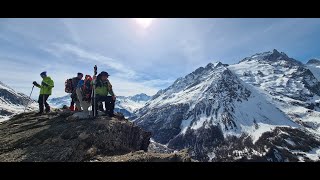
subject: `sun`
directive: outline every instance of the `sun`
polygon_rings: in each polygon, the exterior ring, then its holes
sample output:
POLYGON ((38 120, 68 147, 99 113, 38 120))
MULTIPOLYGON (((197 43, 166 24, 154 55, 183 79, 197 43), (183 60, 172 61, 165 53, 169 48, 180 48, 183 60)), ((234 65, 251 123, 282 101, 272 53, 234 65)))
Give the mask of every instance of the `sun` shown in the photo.
POLYGON ((138 24, 144 28, 148 28, 152 23, 154 19, 155 18, 133 18, 136 22, 138 24))

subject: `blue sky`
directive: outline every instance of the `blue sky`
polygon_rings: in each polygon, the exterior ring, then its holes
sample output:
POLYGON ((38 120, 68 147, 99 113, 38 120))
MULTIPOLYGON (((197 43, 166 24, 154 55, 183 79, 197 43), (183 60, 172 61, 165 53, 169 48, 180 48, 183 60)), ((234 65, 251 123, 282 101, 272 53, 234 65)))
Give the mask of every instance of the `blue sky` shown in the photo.
MULTIPOLYGON (((131 19, 58 19, 53 18, 49 19, 0 19, 0 80, 19 91, 29 95, 34 80, 41 82, 40 72, 47 71, 56 83, 52 96, 64 96, 64 79, 75 76, 77 72, 92 75, 93 65, 98 64, 98 71, 104 70, 108 72, 116 94, 128 96, 143 92, 149 95, 153 95, 159 90, 167 87, 179 77, 184 76, 199 67, 215 61, 232 64, 237 62, 244 58, 259 52, 271 51, 275 49, 287 53, 288 56, 304 62, 312 58, 320 58, 320 19, 284 19, 280 18, 266 19, 257 18, 231 19, 204 19, 200 18, 192 19, 155 19, 148 28, 144 28, 131 19)), ((33 97, 37 96, 39 91, 37 90, 33 97)))

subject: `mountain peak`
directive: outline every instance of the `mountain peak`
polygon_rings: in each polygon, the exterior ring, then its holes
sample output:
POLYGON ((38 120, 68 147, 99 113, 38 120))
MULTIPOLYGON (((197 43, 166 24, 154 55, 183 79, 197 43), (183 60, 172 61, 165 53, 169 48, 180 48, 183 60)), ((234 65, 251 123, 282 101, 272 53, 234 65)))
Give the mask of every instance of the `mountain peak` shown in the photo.
POLYGON ((311 59, 305 64, 311 64, 320 65, 320 59, 314 58, 312 59, 311 59))
POLYGON ((135 101, 148 101, 151 97, 144 93, 139 93, 141 94, 137 94, 129 98, 132 100, 135 101))
POLYGON ((294 65, 299 65, 297 66, 304 65, 299 61, 294 59, 287 56, 287 54, 283 52, 279 52, 277 49, 273 49, 272 53, 271 51, 261 53, 257 53, 251 56, 252 57, 247 57, 240 61, 239 63, 246 61, 250 61, 255 60, 267 62, 274 62, 282 60, 286 61, 294 65))
POLYGON ((212 63, 208 63, 205 68, 205 69, 219 67, 219 66, 223 66, 224 64, 219 61, 215 61, 212 63))
POLYGON ((137 94, 132 97, 139 96, 148 96, 148 95, 144 93, 139 93, 141 94, 137 94))
POLYGON ((277 49, 273 49, 273 54, 280 54, 278 50, 277 49))

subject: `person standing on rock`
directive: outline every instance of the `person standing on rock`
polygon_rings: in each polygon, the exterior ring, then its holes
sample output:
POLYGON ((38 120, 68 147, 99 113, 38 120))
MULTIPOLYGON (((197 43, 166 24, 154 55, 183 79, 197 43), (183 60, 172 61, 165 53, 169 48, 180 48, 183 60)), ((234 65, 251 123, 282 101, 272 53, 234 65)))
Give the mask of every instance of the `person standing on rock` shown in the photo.
MULTIPOLYGON (((107 72, 103 71, 96 77, 95 75, 94 78, 93 77, 95 85, 96 101, 95 106, 97 107, 99 103, 100 102, 105 102, 106 114, 110 116, 108 117, 113 117, 114 115, 114 110, 116 97, 113 91, 112 86, 109 80, 108 79, 109 75, 107 72)), ((97 113, 97 108, 96 109, 96 115, 97 113)))
POLYGON ((50 107, 48 103, 47 102, 48 97, 52 94, 52 89, 54 86, 54 81, 50 78, 52 77, 47 76, 47 74, 45 71, 40 74, 40 76, 41 76, 43 80, 42 79, 41 85, 39 84, 35 81, 34 80, 33 85, 39 88, 40 88, 40 94, 38 99, 39 107, 39 111, 37 114, 37 115, 42 114, 44 110, 44 105, 46 113, 50 112, 50 107))
POLYGON ((71 104, 69 109, 72 111, 76 111, 81 110, 80 103, 77 97, 76 90, 78 84, 81 79, 82 81, 83 75, 83 74, 79 72, 77 75, 77 77, 72 78, 72 89, 71 100, 71 104), (74 104, 76 104, 76 107, 74 107, 74 104))

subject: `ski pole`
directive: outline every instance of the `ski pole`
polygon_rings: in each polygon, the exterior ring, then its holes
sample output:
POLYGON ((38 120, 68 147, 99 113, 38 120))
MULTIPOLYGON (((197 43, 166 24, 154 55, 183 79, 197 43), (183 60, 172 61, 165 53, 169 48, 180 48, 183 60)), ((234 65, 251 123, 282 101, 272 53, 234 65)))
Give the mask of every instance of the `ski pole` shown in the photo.
POLYGON ((27 107, 28 107, 31 97, 34 87, 34 85, 33 85, 29 98, 27 102, 27 105, 25 106, 24 113, 25 113, 27 107))

